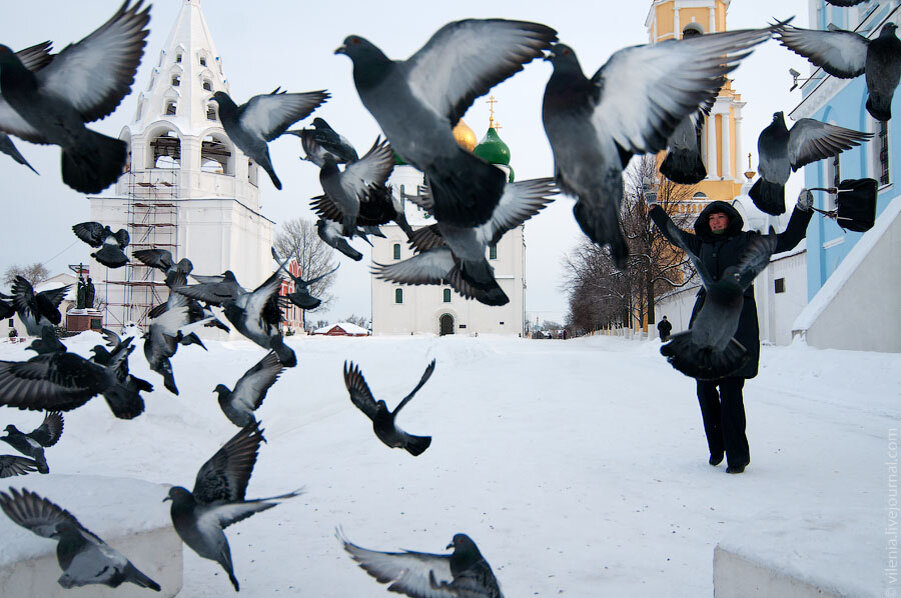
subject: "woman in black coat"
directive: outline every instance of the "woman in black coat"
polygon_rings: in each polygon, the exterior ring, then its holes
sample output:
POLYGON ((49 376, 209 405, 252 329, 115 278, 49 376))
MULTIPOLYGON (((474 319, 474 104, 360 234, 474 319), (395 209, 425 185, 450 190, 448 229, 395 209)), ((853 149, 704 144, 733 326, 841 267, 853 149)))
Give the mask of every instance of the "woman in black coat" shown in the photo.
MULTIPOLYGON (((727 473, 741 473, 750 462, 749 447, 745 432, 746 424, 742 392, 744 381, 757 375, 760 349, 757 310, 752 284, 744 292, 742 309, 735 337, 748 351, 750 358, 745 365, 727 377, 715 380, 697 380, 697 391, 710 453, 709 464, 718 465, 727 456, 727 473)), ((758 232, 742 230, 743 218, 728 202, 714 201, 701 212, 694 224, 695 235, 681 230, 681 240, 703 263, 713 277, 718 280, 726 268, 737 264, 749 241, 758 232)), ((785 231, 777 236, 778 241, 774 253, 787 251, 795 247, 806 235, 806 230, 812 215, 810 192, 805 190, 801 195, 785 231)), ((670 219, 663 209, 654 204, 649 214, 657 226, 670 242, 677 245, 667 232, 670 219)), ((705 301, 706 291, 702 285, 697 295, 690 322, 690 327, 705 301)))

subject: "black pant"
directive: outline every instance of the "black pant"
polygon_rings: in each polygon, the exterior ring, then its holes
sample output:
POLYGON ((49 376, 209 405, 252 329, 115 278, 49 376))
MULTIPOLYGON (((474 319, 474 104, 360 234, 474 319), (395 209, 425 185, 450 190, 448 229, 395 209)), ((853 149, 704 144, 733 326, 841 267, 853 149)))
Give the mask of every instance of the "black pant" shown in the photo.
POLYGON ((744 378, 730 377, 711 381, 697 380, 697 391, 706 435, 711 456, 721 455, 725 452, 728 464, 735 466, 750 464, 749 447, 745 432, 746 422, 742 392, 744 378))

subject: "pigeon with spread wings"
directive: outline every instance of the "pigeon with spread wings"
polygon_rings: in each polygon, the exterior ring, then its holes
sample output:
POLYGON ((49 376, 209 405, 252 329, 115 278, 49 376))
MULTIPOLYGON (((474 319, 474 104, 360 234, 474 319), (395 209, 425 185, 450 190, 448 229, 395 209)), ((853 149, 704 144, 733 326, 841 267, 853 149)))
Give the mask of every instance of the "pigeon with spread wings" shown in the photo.
POLYGON ((14 425, 7 425, 5 429, 6 435, 0 438, 22 454, 32 458, 36 462, 38 471, 44 475, 50 472, 44 452, 44 448, 49 448, 57 443, 63 431, 64 423, 62 413, 55 411, 46 413, 41 425, 27 434, 22 432, 14 425))
POLYGON ((72 226, 72 230, 78 238, 94 248, 101 248, 90 255, 101 264, 111 268, 118 268, 127 264, 128 259, 123 250, 129 245, 130 237, 126 229, 120 229, 114 234, 110 227, 97 222, 83 222, 72 226))

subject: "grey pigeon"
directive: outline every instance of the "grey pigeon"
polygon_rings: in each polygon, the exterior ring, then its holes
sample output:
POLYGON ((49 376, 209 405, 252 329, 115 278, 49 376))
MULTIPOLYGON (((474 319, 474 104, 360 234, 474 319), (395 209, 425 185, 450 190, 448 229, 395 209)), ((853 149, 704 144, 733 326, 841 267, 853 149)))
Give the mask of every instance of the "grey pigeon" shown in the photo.
POLYGON ((215 316, 211 314, 203 316, 203 312, 192 317, 191 306, 193 300, 171 290, 167 301, 155 307, 148 312, 149 324, 148 329, 144 336, 143 350, 151 370, 155 371, 163 377, 165 387, 175 395, 179 394, 175 381, 170 359, 176 352, 179 344, 199 344, 203 349, 207 349, 192 330, 209 321, 215 316))
POLYGON ((63 344, 59 338, 55 328, 48 326, 43 326, 41 332, 41 338, 36 339, 30 343, 27 349, 31 350, 38 354, 46 354, 50 353, 63 352, 67 351, 67 347, 63 344))
POLYGON ((113 233, 109 226, 105 226, 97 222, 84 222, 73 225, 72 230, 78 238, 94 248, 101 248, 90 255, 100 263, 111 268, 118 268, 127 264, 128 259, 123 250, 128 246, 130 239, 128 232, 123 228, 113 233))
POLYGON ((38 463, 32 459, 15 455, 0 455, 0 478, 10 477, 32 473, 38 470, 38 463))
POLYGON ((64 425, 63 414, 55 410, 46 413, 41 425, 27 434, 20 431, 12 424, 5 426, 6 435, 0 438, 22 454, 34 459, 37 465, 37 470, 41 473, 46 474, 50 471, 43 450, 56 444, 61 436, 64 425))
POLYGON ((887 121, 891 118, 891 106, 893 95, 901 77, 901 42, 896 35, 897 25, 888 21, 882 28, 878 37, 870 40, 857 33, 843 30, 827 31, 802 29, 789 26, 780 26, 777 32, 781 44, 805 58, 831 75, 841 78, 854 78, 864 73, 869 96, 866 103, 866 109, 876 120, 887 121))
POLYGON ((351 163, 358 160, 358 155, 354 147, 346 138, 335 131, 324 119, 317 117, 312 120, 313 129, 306 129, 287 131, 285 132, 298 136, 301 140, 306 155, 305 159, 312 162, 321 169, 324 165, 326 157, 330 157, 337 164, 351 163))
POLYGON ((282 186, 273 169, 270 158, 267 143, 282 135, 291 124, 306 117, 330 96, 325 90, 305 93, 286 93, 277 89, 271 93, 253 96, 247 103, 239 106, 225 92, 219 91, 213 94, 213 98, 219 105, 219 116, 227 135, 237 147, 267 172, 276 188, 280 190, 282 186))
POLYGON ((0 493, 0 507, 12 521, 42 537, 57 540, 57 561, 63 573, 58 580, 59 585, 66 589, 94 584, 101 584, 115 588, 126 582, 157 591, 161 590, 160 585, 140 571, 124 556, 87 529, 71 514, 54 503, 24 488, 20 491, 10 487, 9 494, 0 493))
POLYGON ((62 319, 58 307, 66 295, 71 285, 35 293, 33 287, 29 281, 22 276, 17 275, 11 288, 12 305, 25 326, 28 335, 42 337, 42 329, 47 326, 52 327, 58 326, 62 319))
POLYGON ((362 258, 363 254, 353 248, 341 234, 342 227, 336 222, 321 218, 316 223, 317 233, 322 240, 328 245, 354 260, 359 262, 362 258))
POLYGON ((503 192, 506 175, 500 170, 459 146, 453 136, 452 129, 475 99, 523 68, 524 64, 539 56, 556 38, 556 31, 541 24, 500 19, 469 19, 449 23, 436 32, 425 45, 406 61, 393 61, 367 39, 354 35, 348 36, 336 53, 343 53, 352 59, 354 83, 362 102, 373 116, 397 153, 407 162, 425 173, 434 194, 436 219, 460 226, 474 226, 486 222, 503 192))
POLYGON ((218 396, 218 403, 223 412, 230 421, 239 427, 243 427, 252 424, 256 421, 253 412, 259 408, 265 398, 269 388, 276 382, 284 367, 275 352, 270 351, 266 356, 251 368, 245 372, 235 385, 234 391, 222 384, 218 384, 213 390, 218 396))
POLYGON ((276 506, 277 502, 270 502, 300 495, 301 490, 267 498, 245 500, 245 493, 256 460, 262 434, 257 422, 252 422, 241 430, 216 452, 198 471, 192 492, 181 486, 172 486, 165 500, 172 500, 170 512, 173 525, 180 538, 201 557, 215 561, 220 564, 227 573, 236 591, 240 589, 234 571, 229 545, 223 529, 254 514, 276 506))
POLYGON ((62 150, 62 179, 71 188, 84 193, 98 193, 121 177, 127 157, 127 143, 87 129, 85 123, 100 119, 112 113, 129 91, 142 55, 148 31, 149 7, 139 12, 142 2, 129 6, 131 0, 126 0, 116 13, 103 25, 78 43, 69 45, 53 58, 51 62, 36 72, 30 71, 8 47, 0 45, 0 130, 34 143, 59 145, 62 150))
POLYGON ((415 598, 503 598, 499 584, 489 564, 470 537, 461 533, 455 534, 447 549, 454 549, 450 555, 434 554, 410 551, 396 552, 383 552, 366 549, 352 543, 338 531, 338 538, 344 548, 359 565, 363 569, 380 583, 391 583, 387 591, 403 594, 415 598))
POLYGON ((176 286, 181 286, 187 283, 186 276, 192 272, 193 268, 192 262, 187 258, 183 258, 177 262, 175 262, 170 251, 163 249, 154 248, 133 251, 133 257, 146 265, 157 269, 161 271, 165 274, 165 280, 167 287, 172 288, 176 286))
MULTIPOLYGON (((506 232, 522 224, 550 203, 557 190, 553 179, 543 178, 505 184, 504 191, 487 222, 477 227, 460 227, 444 222, 419 229, 409 236, 410 243, 419 253, 411 258, 389 264, 374 263, 373 270, 377 278, 404 284, 449 284, 464 297, 473 298, 487 305, 505 305, 509 299, 496 280, 486 255, 488 246, 499 242, 506 232)), ((431 191, 427 188, 424 193, 413 201, 427 210, 431 210, 433 206, 431 191)))
MULTIPOLYGON (((16 55, 26 69, 36 71, 45 66, 52 60, 50 53, 51 42, 48 41, 16 52, 16 55)), ((0 131, 0 151, 12 157, 14 161, 27 167, 37 174, 37 172, 26 160, 15 146, 12 141, 6 133, 0 131)), ((4 100, 0 99, 0 110, 2 110, 4 100)))
POLYGON ((557 184, 564 193, 577 198, 573 211, 576 219, 585 234, 598 245, 608 245, 617 268, 625 267, 628 250, 620 223, 619 208, 623 195, 622 171, 633 154, 662 152, 679 122, 697 111, 700 105, 717 94, 724 75, 734 69, 759 44, 771 37, 770 29, 740 30, 630 47, 619 50, 589 79, 585 77, 573 49, 560 43, 553 47, 548 58, 555 68, 545 90, 542 113, 545 130, 553 152, 557 184))
POLYGON ((434 370, 436 363, 434 358, 426 368, 420 380, 411 392, 399 402, 393 412, 388 410, 386 403, 382 400, 376 401, 371 392, 359 367, 352 362, 344 364, 344 380, 352 402, 360 410, 372 421, 374 433, 386 445, 392 448, 403 448, 414 456, 418 456, 431 445, 431 436, 417 436, 409 434, 397 427, 395 420, 399 412, 413 397, 420 388, 428 381, 434 370))
POLYGON ((689 258, 699 275, 708 295, 689 330, 673 335, 668 343, 662 346, 660 351, 672 366, 686 375, 701 380, 714 380, 726 377, 743 366, 749 357, 748 350, 734 336, 738 328, 744 299, 744 292, 758 275, 768 264, 779 240, 772 227, 767 235, 752 233, 745 250, 737 264, 726 268, 718 280, 713 277, 702 261, 683 240, 681 231, 668 219, 666 236, 677 244, 689 258))
POLYGON ((845 128, 808 118, 799 119, 790 130, 786 127, 782 111, 774 113, 772 122, 760 134, 758 139, 759 171, 760 177, 751 188, 749 195, 757 207, 768 214, 777 215, 785 212, 784 186, 792 172, 810 163, 834 156, 872 138, 872 134, 845 128))
POLYGON ((145 405, 140 392, 151 392, 153 388, 152 384, 131 374, 128 365, 128 356, 136 349, 131 343, 134 337, 128 337, 124 341, 115 333, 106 329, 100 329, 112 351, 101 345, 96 345, 92 350, 95 356, 90 359, 96 363, 106 366, 116 363, 116 383, 112 385, 102 393, 111 410, 118 419, 131 419, 143 413, 145 405))
MULTIPOLYGON (((336 272, 340 264, 333 269, 316 277, 306 280, 300 276, 296 276, 287 268, 283 268, 287 276, 293 281, 294 289, 283 297, 287 302, 295 305, 305 310, 311 310, 316 308, 321 304, 321 300, 311 294, 310 290, 313 285, 336 272)), ((275 248, 271 248, 273 258, 279 263, 283 263, 275 248)), ((300 263, 300 256, 295 253, 297 263, 300 263)))

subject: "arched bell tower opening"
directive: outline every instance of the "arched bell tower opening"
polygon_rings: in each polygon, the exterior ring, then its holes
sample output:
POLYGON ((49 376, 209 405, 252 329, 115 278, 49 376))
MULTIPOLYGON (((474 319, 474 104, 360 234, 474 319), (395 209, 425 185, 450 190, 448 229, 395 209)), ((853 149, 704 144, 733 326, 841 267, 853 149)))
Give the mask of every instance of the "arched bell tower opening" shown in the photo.
POLYGON ((443 313, 439 318, 439 335, 442 336, 447 335, 454 334, 454 319, 452 315, 447 313, 443 313))

